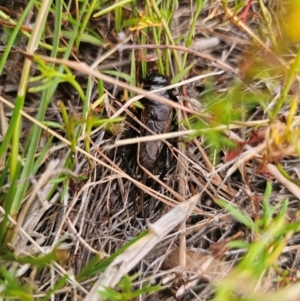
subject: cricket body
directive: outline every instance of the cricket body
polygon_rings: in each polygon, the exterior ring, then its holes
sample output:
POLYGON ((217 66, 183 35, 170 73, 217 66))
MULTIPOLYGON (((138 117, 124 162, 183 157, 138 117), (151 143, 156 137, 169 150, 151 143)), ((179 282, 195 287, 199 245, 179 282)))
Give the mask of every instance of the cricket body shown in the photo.
MULTIPOLYGON (((145 107, 142 113, 141 118, 142 123, 149 129, 156 134, 160 134, 165 133, 170 131, 172 121, 173 117, 173 108, 167 105, 154 100, 147 98, 143 98, 143 104, 145 107)), ((158 140, 141 143, 140 147, 139 158, 141 165, 150 171, 153 171, 156 162, 160 156, 163 148, 163 141, 158 140)), ((167 77, 159 74, 153 74, 146 77, 143 88, 150 91, 165 87, 165 86, 169 85, 169 81, 167 77)), ((155 93, 155 94, 171 99, 175 101, 176 99, 171 90, 166 90, 155 93)), ((142 136, 149 136, 153 134, 146 130, 142 128, 141 133, 142 136)))
MULTIPOLYGON (((144 98, 142 102, 145 107, 141 115, 141 121, 152 133, 144 128, 141 129, 141 136, 147 136, 169 132, 171 127, 173 116, 173 108, 165 104, 161 103, 149 98, 144 98)), ((169 161, 169 152, 167 148, 164 148, 163 142, 159 140, 144 142, 140 144, 139 157, 140 164, 149 171, 153 172, 159 168, 159 160, 164 152, 162 151, 166 149, 165 156, 166 154, 164 168, 159 177, 162 180, 164 176, 167 172, 170 166, 169 161)), ((165 87, 170 84, 168 78, 159 74, 153 74, 146 77, 143 88, 149 91, 151 91, 165 87)), ((156 95, 162 96, 176 101, 176 97, 173 95, 172 90, 162 90, 164 91, 155 92, 156 95)), ((146 219, 146 212, 144 198, 144 191, 141 189, 140 200, 140 207, 143 218, 146 219)), ((147 173, 142 171, 142 183, 145 184, 147 179, 147 173)))

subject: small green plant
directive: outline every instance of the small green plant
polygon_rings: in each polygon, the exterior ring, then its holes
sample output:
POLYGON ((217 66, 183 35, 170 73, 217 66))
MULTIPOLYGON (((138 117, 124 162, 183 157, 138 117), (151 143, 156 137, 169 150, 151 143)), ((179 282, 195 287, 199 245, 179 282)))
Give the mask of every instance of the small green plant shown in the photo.
POLYGON ((137 277, 137 275, 132 275, 134 276, 127 276, 123 277, 121 281, 119 283, 116 289, 106 288, 105 289, 105 290, 100 292, 101 297, 102 295, 103 300, 110 301, 129 301, 140 296, 144 294, 150 294, 156 292, 157 292, 163 288, 160 286, 150 286, 146 285, 141 288, 142 289, 133 290, 134 285, 133 282, 137 277))
POLYGON ((16 299, 27 301, 33 301, 34 299, 32 296, 30 291, 26 285, 20 285, 19 282, 18 278, 15 273, 11 273, 13 272, 7 270, 3 265, 0 269, 0 298, 2 299, 3 297, 18 300, 16 299))
MULTIPOLYGON (((40 271, 46 266, 57 260, 56 249, 48 254, 36 256, 19 256, 9 251, 4 248, 0 248, 0 265, 1 263, 0 272, 0 298, 4 297, 13 300, 17 300, 34 301, 32 294, 37 288, 29 281, 25 281, 21 279, 18 275, 18 271, 17 267, 21 269, 27 265, 28 267, 32 267, 38 271, 40 271), (13 269, 12 266, 8 269, 7 268, 8 263, 12 263, 14 267, 13 269)), ((45 293, 44 297, 39 300, 44 301, 49 300, 50 295, 66 284, 68 279, 68 275, 62 276, 51 289, 45 293)))
MULTIPOLYGON (((242 248, 246 250, 245 256, 221 282, 217 287, 215 301, 248 300, 265 300, 266 296, 262 291, 261 294, 258 288, 272 271, 278 274, 278 279, 282 280, 282 275, 286 274, 277 263, 278 260, 289 240, 294 233, 300 230, 300 224, 297 220, 300 213, 298 209, 291 222, 287 218, 288 199, 273 206, 269 203, 272 189, 271 183, 268 182, 262 204, 262 216, 254 221, 235 206, 222 200, 218 201, 220 205, 226 209, 234 218, 243 224, 252 231, 253 242, 248 243, 244 241, 235 241, 228 243, 228 247, 233 248, 242 248)), ((276 281, 275 275, 271 281, 276 281)), ((280 289, 277 294, 281 293, 280 289)))

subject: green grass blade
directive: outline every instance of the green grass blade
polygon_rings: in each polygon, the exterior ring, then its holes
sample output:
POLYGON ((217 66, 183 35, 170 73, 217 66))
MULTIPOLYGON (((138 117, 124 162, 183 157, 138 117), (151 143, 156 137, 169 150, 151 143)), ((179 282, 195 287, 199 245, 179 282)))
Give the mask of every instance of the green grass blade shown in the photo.
MULTIPOLYGON (((17 37, 18 34, 20 33, 21 27, 32 8, 36 0, 30 0, 25 8, 23 13, 21 14, 19 19, 15 26, 13 31, 9 39, 7 44, 6 44, 4 52, 0 60, 0 74, 2 74, 5 63, 17 37)), ((6 15, 0 9, 0 18, 5 20, 10 18, 6 15)), ((0 152, 0 157, 1 155, 1 150, 0 152)))
POLYGON ((124 0, 122 1, 114 3, 116 4, 111 5, 108 7, 104 9, 101 9, 101 11, 93 15, 94 18, 96 18, 100 16, 104 15, 114 10, 118 7, 123 6, 123 5, 131 3, 134 0, 124 0))
MULTIPOLYGON (((18 211, 22 200, 27 189, 29 184, 28 181, 29 176, 32 172, 32 168, 34 161, 34 155, 36 152, 40 138, 41 132, 41 128, 37 125, 33 125, 33 130, 32 128, 31 134, 28 140, 30 143, 28 147, 26 161, 20 177, 21 181, 21 185, 18 185, 15 196, 15 201, 12 209, 13 213, 18 211)), ((52 87, 44 91, 42 95, 39 110, 36 119, 43 122, 47 106, 50 102, 57 87, 57 85, 53 85, 52 87)), ((69 42, 67 49, 63 57, 64 59, 68 59, 72 50, 75 40, 77 31, 79 30, 80 22, 87 0, 83 5, 83 9, 81 14, 77 21, 76 25, 73 29, 75 34, 69 42)), ((58 72, 63 72, 65 66, 61 66, 58 68, 58 72)), ((61 28, 56 28, 55 36, 56 34, 57 38, 61 28)), ((52 57, 57 53, 57 49, 53 49, 51 55, 52 57)), ((60 5, 60 2, 57 3, 60 5)))
POLYGON ((232 214, 233 217, 238 221, 242 223, 248 227, 249 229, 253 229, 254 228, 254 224, 252 220, 247 216, 239 209, 233 205, 224 200, 218 198, 217 203, 227 211, 232 214))

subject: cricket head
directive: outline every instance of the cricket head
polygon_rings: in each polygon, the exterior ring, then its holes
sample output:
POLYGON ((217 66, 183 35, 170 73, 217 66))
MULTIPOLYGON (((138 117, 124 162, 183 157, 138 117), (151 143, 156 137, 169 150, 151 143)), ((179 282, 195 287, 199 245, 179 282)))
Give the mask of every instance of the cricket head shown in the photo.
POLYGON ((143 84, 144 89, 149 90, 154 90, 159 88, 164 87, 170 84, 170 80, 165 76, 160 74, 149 74, 144 80, 144 86, 143 84))
MULTIPOLYGON (((151 91, 163 88, 169 85, 170 85, 170 80, 168 77, 158 73, 154 74, 149 74, 143 81, 143 88, 146 90, 151 91)), ((170 90, 165 90, 158 92, 155 93, 155 94, 168 98, 177 102, 176 93, 174 89, 168 89, 170 90)), ((153 100, 149 99, 144 99, 144 103, 150 103, 148 102, 156 103, 158 103, 153 100)))

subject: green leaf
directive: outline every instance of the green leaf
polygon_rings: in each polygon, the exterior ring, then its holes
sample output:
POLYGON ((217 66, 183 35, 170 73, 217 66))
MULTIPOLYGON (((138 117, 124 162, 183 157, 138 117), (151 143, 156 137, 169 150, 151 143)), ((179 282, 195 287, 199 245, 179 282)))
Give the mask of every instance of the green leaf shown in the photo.
POLYGON ((104 270, 119 254, 123 253, 126 249, 144 236, 148 233, 148 231, 144 231, 123 246, 118 249, 115 253, 108 258, 102 261, 101 262, 101 258, 97 255, 80 271, 76 277, 77 281, 81 281, 87 278, 97 274, 104 270))
POLYGON ((96 18, 103 15, 108 13, 116 9, 117 7, 122 6, 129 3, 133 1, 134 0, 122 0, 124 1, 119 1, 115 3, 117 4, 110 5, 110 6, 106 8, 102 8, 99 12, 93 15, 94 18, 96 18))
POLYGON ((179 82, 187 75, 189 71, 195 64, 195 62, 192 63, 186 67, 175 76, 172 78, 171 83, 172 84, 178 83, 179 82))
POLYGON ((241 240, 234 240, 236 241, 232 241, 228 243, 227 244, 228 247, 231 248, 244 249, 248 249, 250 245, 248 242, 241 240))
POLYGON ((246 226, 251 230, 255 229, 255 225, 251 219, 243 213, 240 209, 226 201, 221 199, 216 200, 216 202, 228 212, 238 221, 242 223, 246 226))

